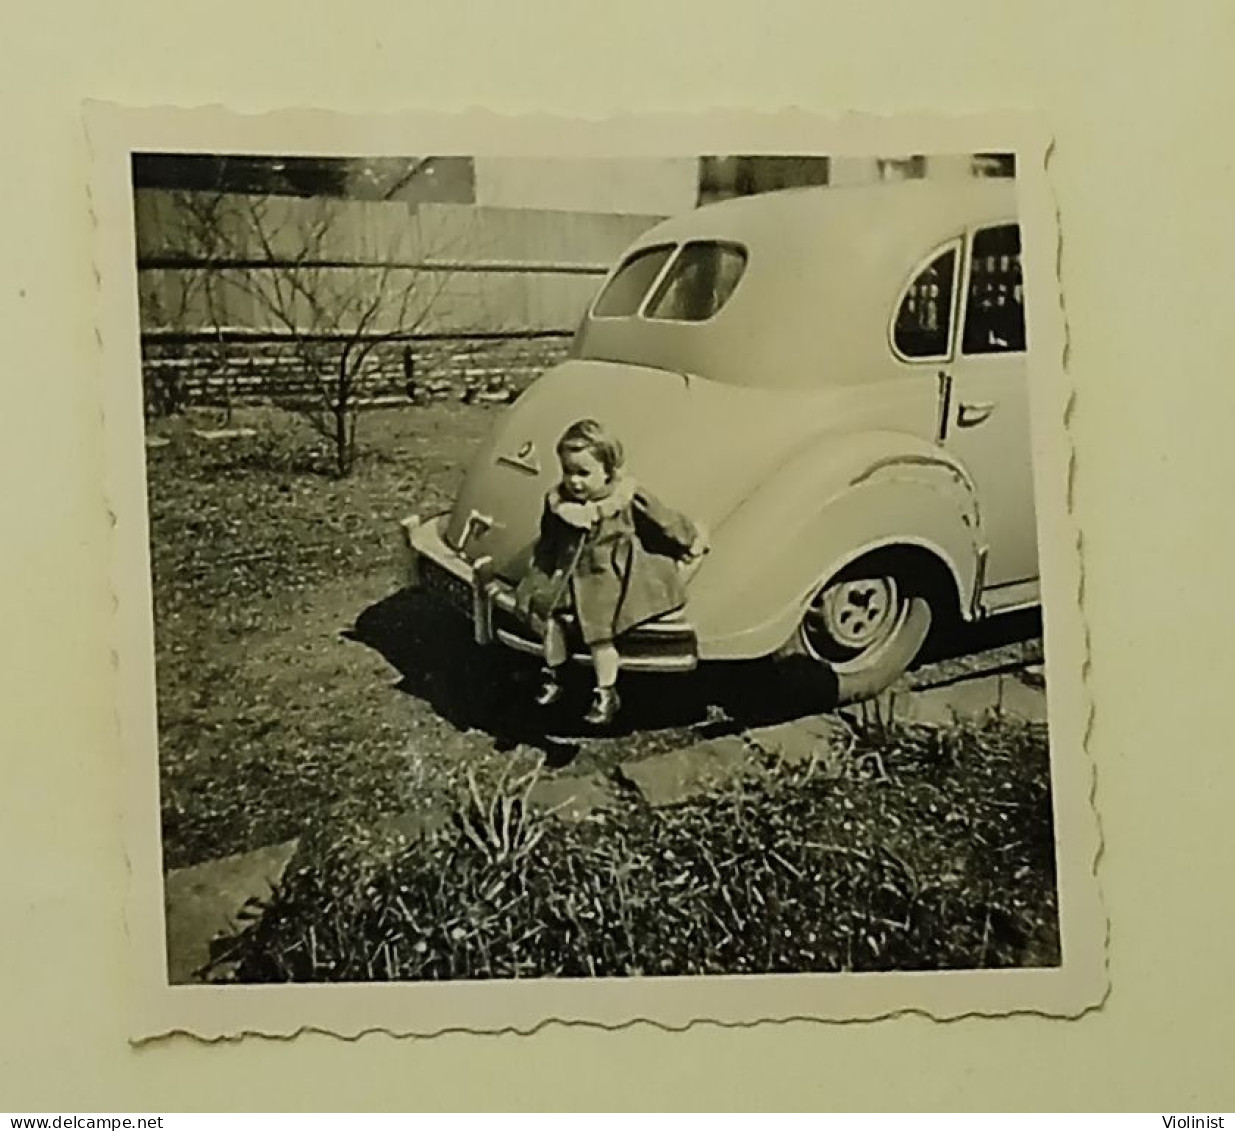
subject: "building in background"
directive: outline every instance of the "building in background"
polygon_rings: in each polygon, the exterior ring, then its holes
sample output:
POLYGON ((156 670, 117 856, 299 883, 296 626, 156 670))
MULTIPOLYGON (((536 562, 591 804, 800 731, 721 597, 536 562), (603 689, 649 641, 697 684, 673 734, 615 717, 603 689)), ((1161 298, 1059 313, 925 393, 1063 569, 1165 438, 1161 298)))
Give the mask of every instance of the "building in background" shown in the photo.
POLYGON ((409 204, 425 202, 475 203, 473 159, 464 156, 353 158, 292 156, 278 157, 240 155, 153 153, 133 156, 133 182, 135 190, 205 192, 312 198, 341 198, 372 201, 399 200, 409 204))
POLYGON ((597 214, 605 213, 664 217, 690 209, 697 203, 700 161, 694 157, 593 159, 479 157, 474 159, 476 192, 475 203, 480 207, 541 210, 597 214))
POLYGON ((697 204, 703 205, 734 197, 790 188, 829 184, 832 160, 823 156, 738 156, 705 156, 698 160, 697 204))
POLYGON ((728 155, 603 159, 434 156, 332 158, 193 154, 146 154, 134 159, 134 187, 140 189, 202 191, 401 202, 410 206, 433 203, 527 210, 667 216, 695 206, 738 196, 803 186, 860 183, 927 177, 1013 176, 1015 166, 1010 154, 860 157, 784 155, 728 155))

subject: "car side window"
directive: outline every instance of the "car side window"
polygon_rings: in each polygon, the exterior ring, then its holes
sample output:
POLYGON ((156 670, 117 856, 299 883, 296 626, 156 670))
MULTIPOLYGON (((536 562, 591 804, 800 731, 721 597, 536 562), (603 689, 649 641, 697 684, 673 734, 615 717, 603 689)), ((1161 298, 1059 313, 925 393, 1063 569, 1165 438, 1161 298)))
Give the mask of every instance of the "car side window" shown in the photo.
POLYGON ((976 231, 972 240, 968 291, 962 345, 964 354, 980 354, 1024 352, 1026 345, 1020 230, 1018 224, 1005 224, 976 231))
POLYGON ((941 359, 950 356, 953 313, 955 298, 959 240, 935 255, 918 271, 904 291, 896 313, 892 337, 896 352, 905 360, 941 359))
POLYGON ((601 293, 591 311, 595 317, 632 317, 639 309, 647 292, 659 275, 674 249, 670 244, 637 251, 624 262, 601 293))
POLYGON ((735 245, 708 241, 688 242, 658 287, 645 313, 648 318, 692 322, 705 321, 719 312, 736 288, 745 270, 747 259, 745 250, 735 245))

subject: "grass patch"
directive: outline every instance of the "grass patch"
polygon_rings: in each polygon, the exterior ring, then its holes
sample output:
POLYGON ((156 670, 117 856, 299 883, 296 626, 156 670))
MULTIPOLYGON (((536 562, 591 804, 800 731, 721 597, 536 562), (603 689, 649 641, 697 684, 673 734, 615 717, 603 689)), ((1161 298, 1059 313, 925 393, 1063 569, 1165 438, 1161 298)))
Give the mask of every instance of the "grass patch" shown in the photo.
POLYGON ((222 947, 213 979, 260 983, 996 968, 1059 963, 1047 737, 1044 725, 993 716, 947 727, 884 723, 860 736, 841 766, 757 774, 724 793, 656 811, 632 799, 577 825, 537 812, 527 803, 534 776, 467 786, 446 825, 407 835, 352 815, 308 841, 264 909, 222 947))

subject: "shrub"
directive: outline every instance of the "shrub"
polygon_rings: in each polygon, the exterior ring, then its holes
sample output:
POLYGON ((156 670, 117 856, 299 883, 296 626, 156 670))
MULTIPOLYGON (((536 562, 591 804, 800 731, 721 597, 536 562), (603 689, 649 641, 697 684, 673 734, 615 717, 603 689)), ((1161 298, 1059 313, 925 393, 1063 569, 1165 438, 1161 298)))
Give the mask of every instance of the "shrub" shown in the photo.
POLYGON ((449 827, 420 837, 375 843, 357 830, 323 837, 296 862, 261 914, 223 947, 227 978, 242 982, 331 981, 916 970, 1049 965, 1058 962, 1053 838, 1045 726, 995 717, 949 727, 881 725, 877 749, 860 735, 846 774, 838 780, 782 771, 752 776, 728 792, 658 811, 629 798, 615 810, 574 825, 529 809, 530 778, 498 784, 490 795, 473 786, 449 827))

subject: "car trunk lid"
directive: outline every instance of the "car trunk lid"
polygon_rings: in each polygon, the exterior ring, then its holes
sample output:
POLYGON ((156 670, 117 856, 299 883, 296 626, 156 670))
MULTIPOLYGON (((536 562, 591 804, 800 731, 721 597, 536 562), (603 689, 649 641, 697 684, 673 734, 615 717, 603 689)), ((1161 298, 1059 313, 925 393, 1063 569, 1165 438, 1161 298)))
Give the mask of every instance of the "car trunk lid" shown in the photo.
POLYGON ((789 394, 720 384, 660 369, 618 363, 573 360, 542 376, 504 415, 473 460, 449 520, 446 537, 451 546, 472 558, 491 556, 498 574, 511 579, 521 576, 537 532, 545 493, 560 479, 556 445, 563 432, 578 419, 597 418, 623 445, 628 473, 665 503, 714 529, 807 438, 824 430, 823 403, 837 394, 789 394))

